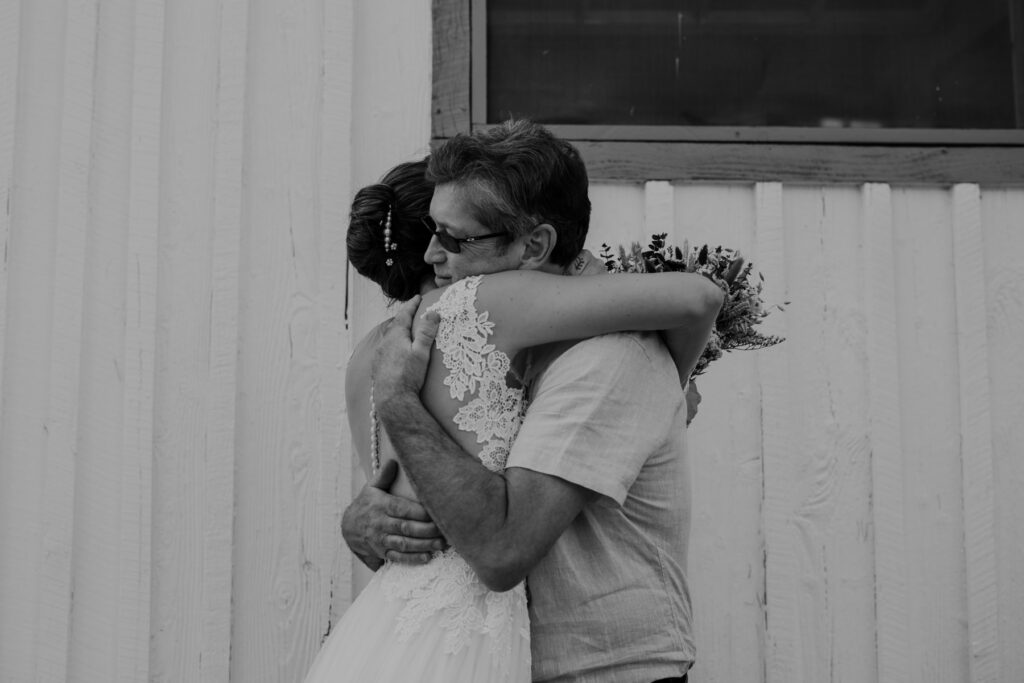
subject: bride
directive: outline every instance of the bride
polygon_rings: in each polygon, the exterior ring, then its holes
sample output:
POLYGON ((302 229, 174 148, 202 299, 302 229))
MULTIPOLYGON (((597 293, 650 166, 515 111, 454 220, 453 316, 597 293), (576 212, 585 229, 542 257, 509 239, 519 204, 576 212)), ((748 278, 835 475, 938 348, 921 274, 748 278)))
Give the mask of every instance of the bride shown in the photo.
MULTIPOLYGON (((358 271, 381 286, 386 296, 400 301, 421 299, 418 312, 435 311, 441 318, 421 399, 454 440, 491 470, 501 471, 526 409, 522 379, 527 372, 524 350, 537 345, 627 330, 661 330, 684 383, 706 340, 717 308, 708 317, 708 301, 721 301, 716 285, 700 275, 681 273, 603 277, 567 277, 524 269, 443 279, 435 289, 435 272, 422 256, 430 248, 455 253, 490 249, 505 233, 497 232, 458 239, 435 227, 428 215, 433 188, 424 178, 426 161, 400 164, 375 185, 361 189, 354 199, 347 239, 350 259, 358 271)), ((530 681, 530 635, 524 582, 501 592, 490 590, 453 548, 438 550, 426 565, 385 562, 331 632, 306 677, 306 683, 337 681, 530 681)), ((386 321, 369 333, 354 349, 346 375, 349 420, 360 464, 371 477, 395 458, 389 442, 375 417, 370 374, 375 349, 387 327, 386 321)), ((587 254, 573 264, 578 275, 604 271, 601 263, 587 254)), ((400 472, 390 492, 413 500, 417 495, 400 472)), ((408 304, 398 315, 411 315, 408 304)))

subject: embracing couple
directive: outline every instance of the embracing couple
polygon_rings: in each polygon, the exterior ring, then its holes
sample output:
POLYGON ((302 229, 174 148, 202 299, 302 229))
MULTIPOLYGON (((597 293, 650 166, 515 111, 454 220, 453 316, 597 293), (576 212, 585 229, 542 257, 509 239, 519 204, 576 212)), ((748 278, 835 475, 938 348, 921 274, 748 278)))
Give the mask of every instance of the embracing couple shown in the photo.
POLYGON ((621 683, 683 680, 695 657, 685 570, 690 510, 684 386, 706 343, 724 296, 719 286, 697 273, 605 274, 603 264, 583 250, 590 218, 587 172, 575 148, 535 123, 517 121, 448 140, 426 160, 401 165, 355 196, 348 235, 349 259, 390 297, 404 302, 393 319, 376 328, 355 349, 346 376, 349 418, 357 452, 371 479, 343 516, 343 534, 351 550, 377 573, 331 632, 307 677, 307 683, 334 681, 593 681, 621 683))

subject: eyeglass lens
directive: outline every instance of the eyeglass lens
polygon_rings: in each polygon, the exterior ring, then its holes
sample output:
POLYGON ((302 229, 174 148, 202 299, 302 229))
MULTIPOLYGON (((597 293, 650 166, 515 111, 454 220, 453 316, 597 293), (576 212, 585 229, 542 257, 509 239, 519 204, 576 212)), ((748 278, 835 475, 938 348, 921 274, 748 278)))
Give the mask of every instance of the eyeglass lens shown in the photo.
POLYGON ((453 253, 461 253, 461 242, 437 226, 433 219, 429 215, 422 218, 422 222, 437 238, 443 249, 453 253))

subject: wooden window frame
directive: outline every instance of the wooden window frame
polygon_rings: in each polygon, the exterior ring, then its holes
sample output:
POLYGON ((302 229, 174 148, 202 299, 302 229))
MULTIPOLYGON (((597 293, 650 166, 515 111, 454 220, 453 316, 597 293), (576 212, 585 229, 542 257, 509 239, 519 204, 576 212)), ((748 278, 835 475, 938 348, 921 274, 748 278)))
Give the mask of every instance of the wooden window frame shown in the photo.
MULTIPOLYGON (((653 179, 706 182, 757 182, 772 181, 823 184, 879 182, 904 185, 948 185, 965 182, 996 186, 1024 186, 1024 131, 943 131, 944 142, 937 144, 935 131, 903 129, 854 130, 850 129, 772 128, 627 127, 631 139, 618 139, 622 126, 550 126, 553 132, 573 142, 585 160, 591 180, 639 182, 653 179)), ((482 12, 473 17, 473 5, 484 0, 433 0, 433 61, 432 138, 435 145, 456 134, 487 126, 482 110, 480 93, 473 100, 474 67, 478 83, 483 78, 484 54, 478 45, 476 61, 471 37, 474 29, 483 30, 482 12)), ((1014 72, 1024 74, 1024 48, 1014 52, 1014 72)), ((1017 30, 1024 26, 1024 17, 1018 13, 1011 16, 1017 30)), ((1017 92, 1017 100, 1024 100, 1024 93, 1017 92)))

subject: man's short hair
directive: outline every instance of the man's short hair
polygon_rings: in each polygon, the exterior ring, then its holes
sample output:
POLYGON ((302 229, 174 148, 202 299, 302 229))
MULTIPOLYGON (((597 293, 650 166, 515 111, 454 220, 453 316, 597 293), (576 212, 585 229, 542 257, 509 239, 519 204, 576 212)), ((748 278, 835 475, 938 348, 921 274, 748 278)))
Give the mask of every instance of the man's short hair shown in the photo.
POLYGON ((557 265, 568 265, 583 249, 588 230, 591 207, 588 195, 588 179, 585 166, 576 148, 566 141, 559 139, 544 127, 528 120, 511 120, 488 129, 457 135, 443 144, 430 156, 427 178, 437 185, 455 183, 465 192, 475 219, 490 230, 506 229, 512 236, 522 236, 543 222, 552 225, 558 236, 550 261, 557 265))

